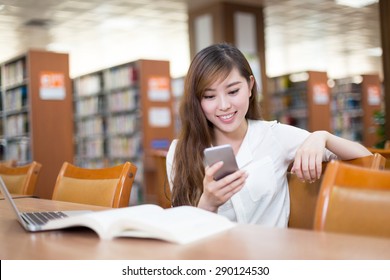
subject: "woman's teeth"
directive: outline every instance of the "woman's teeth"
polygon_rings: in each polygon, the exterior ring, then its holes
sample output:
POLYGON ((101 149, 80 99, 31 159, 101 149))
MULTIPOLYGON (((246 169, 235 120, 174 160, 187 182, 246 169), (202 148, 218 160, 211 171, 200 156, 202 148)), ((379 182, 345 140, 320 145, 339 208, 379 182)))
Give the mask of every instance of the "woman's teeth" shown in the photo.
POLYGON ((233 117, 234 113, 230 113, 232 114, 220 116, 220 118, 224 120, 229 119, 232 117, 233 117))

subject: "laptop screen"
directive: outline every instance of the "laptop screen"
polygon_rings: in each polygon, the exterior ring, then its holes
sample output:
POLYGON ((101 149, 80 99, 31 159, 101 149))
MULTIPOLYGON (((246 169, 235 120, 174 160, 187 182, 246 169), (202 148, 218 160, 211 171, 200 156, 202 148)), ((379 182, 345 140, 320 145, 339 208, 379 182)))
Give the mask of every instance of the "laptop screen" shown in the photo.
POLYGON ((1 176, 0 177, 0 190, 1 192, 4 196, 5 200, 7 200, 14 212, 18 219, 25 228, 25 223, 23 219, 21 218, 20 213, 9 192, 1 176))

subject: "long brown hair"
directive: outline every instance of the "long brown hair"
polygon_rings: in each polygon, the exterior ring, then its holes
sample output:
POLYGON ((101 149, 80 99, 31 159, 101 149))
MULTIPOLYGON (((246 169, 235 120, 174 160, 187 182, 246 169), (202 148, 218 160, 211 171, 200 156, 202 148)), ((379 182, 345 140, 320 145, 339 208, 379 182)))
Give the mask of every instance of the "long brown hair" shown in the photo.
MULTIPOLYGON (((187 205, 197 206, 203 190, 204 167, 203 160, 203 150, 207 147, 211 146, 213 138, 213 124, 207 120, 201 107, 201 99, 204 93, 205 89, 217 80, 226 78, 235 67, 246 80, 248 84, 253 73, 249 64, 244 55, 236 48, 226 43, 211 45, 197 53, 190 65, 185 81, 183 98, 182 98, 179 110, 182 128, 179 137, 174 157, 172 173, 173 178, 172 201, 172 206, 187 205)), ((258 100, 257 84, 255 80, 250 99, 248 111, 246 115, 246 119, 261 119, 260 108, 258 100)))

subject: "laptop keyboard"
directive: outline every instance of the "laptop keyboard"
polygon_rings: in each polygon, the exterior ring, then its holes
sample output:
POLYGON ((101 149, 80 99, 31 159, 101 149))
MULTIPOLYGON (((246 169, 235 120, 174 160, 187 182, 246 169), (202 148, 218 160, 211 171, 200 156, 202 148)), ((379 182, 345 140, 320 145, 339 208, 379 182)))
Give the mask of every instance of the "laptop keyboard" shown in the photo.
POLYGON ((56 211, 52 212, 51 211, 49 212, 29 212, 23 213, 23 216, 27 218, 28 220, 34 224, 38 225, 42 225, 46 224, 49 220, 65 218, 65 217, 69 217, 66 214, 60 211, 56 211))

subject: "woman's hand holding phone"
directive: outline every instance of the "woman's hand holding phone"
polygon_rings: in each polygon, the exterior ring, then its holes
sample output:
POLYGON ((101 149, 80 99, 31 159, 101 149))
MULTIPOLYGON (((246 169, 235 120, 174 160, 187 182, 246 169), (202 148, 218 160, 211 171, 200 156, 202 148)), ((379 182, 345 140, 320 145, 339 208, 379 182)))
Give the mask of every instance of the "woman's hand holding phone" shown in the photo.
MULTIPOLYGON (((230 199, 234 194, 241 190, 245 183, 245 181, 248 176, 246 172, 242 170, 238 170, 230 174, 216 180, 217 174, 221 174, 221 170, 227 167, 225 166, 226 157, 224 161, 220 160, 215 163, 211 165, 206 165, 205 170, 205 176, 203 182, 203 193, 201 197, 199 202, 198 207, 214 212, 217 212, 219 206, 220 206, 230 199)), ((232 163, 231 159, 228 159, 229 165, 232 163)), ((207 162, 207 156, 206 159, 207 162)), ((235 163, 235 157, 234 160, 235 163)))

